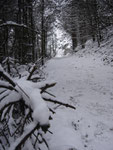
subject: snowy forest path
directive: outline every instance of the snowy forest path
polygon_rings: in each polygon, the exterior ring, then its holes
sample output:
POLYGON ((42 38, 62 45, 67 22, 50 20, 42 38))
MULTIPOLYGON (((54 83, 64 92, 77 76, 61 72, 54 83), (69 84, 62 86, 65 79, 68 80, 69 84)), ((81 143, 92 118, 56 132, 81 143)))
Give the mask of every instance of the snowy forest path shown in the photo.
POLYGON ((48 80, 54 79, 57 84, 52 90, 52 93, 57 96, 57 99, 75 106, 77 110, 66 109, 63 107, 59 107, 56 112, 57 112, 51 124, 51 129, 54 134, 50 140, 52 150, 67 150, 74 147, 78 150, 113 150, 113 145, 112 141, 113 137, 113 67, 103 65, 103 62, 97 57, 90 55, 85 56, 81 58, 78 54, 77 56, 73 56, 61 58, 55 58, 49 61, 47 65, 46 71, 48 74, 48 80))

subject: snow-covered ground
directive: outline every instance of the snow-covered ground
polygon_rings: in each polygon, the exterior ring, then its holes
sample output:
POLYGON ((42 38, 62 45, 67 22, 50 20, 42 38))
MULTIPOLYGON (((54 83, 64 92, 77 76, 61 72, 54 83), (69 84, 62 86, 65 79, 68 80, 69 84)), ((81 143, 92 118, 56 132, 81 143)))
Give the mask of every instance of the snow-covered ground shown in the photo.
POLYGON ((50 90, 56 96, 58 100, 68 103, 75 106, 77 110, 72 110, 72 109, 61 106, 56 109, 56 113, 53 120, 51 122, 51 126, 50 130, 53 132, 53 136, 48 133, 47 137, 51 150, 113 150, 113 67, 106 65, 104 65, 100 58, 94 55, 88 54, 84 55, 76 54, 75 56, 71 56, 60 58, 55 58, 47 62, 47 66, 45 70, 47 74, 47 81, 52 79, 58 82, 56 86, 50 90))

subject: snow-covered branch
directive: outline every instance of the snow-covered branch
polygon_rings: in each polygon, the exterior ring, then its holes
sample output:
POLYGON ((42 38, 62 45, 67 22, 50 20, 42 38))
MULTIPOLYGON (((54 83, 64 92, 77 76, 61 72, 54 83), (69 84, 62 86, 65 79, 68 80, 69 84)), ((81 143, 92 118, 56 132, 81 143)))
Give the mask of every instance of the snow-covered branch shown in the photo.
MULTIPOLYGON (((0 86, 2 90, 0 92, 0 120, 7 126, 1 125, 6 129, 1 131, 3 131, 3 138, 8 137, 5 135, 9 135, 9 139, 7 139, 7 144, 6 148, 3 148, 6 150, 9 146, 10 140, 15 142, 11 145, 9 150, 20 150, 22 146, 23 146, 27 145, 25 143, 30 137, 33 138, 34 132, 37 132, 37 136, 35 138, 35 142, 34 146, 39 141, 38 138, 39 134, 41 137, 41 133, 38 133, 40 129, 44 131, 45 133, 47 132, 49 127, 50 127, 50 124, 49 120, 53 118, 49 115, 51 111, 54 115, 56 113, 55 112, 51 107, 47 106, 47 102, 46 101, 53 103, 62 105, 70 108, 75 109, 75 107, 68 104, 66 104, 56 100, 54 95, 46 90, 56 85, 56 83, 54 82, 50 82, 34 83, 30 81, 24 79, 20 79, 15 82, 3 69, 0 69, 0 74, 3 79, 4 77, 4 81, 0 81, 0 86)), ((45 144, 47 148, 49 150, 49 146, 43 136, 42 140, 45 144)), ((2 144, 0 145, 3 145, 4 141, 3 142, 0 138, 2 144)), ((32 74, 33 73, 31 73, 30 78, 32 74)))
POLYGON ((2 77, 7 81, 14 87, 16 86, 15 82, 14 82, 12 78, 11 80, 11 77, 6 73, 1 70, 0 71, 0 76, 2 77))
POLYGON ((10 150, 20 150, 22 145, 26 142, 26 140, 36 131, 34 130, 38 130, 40 127, 39 123, 38 125, 37 125, 33 123, 29 124, 26 128, 26 129, 23 135, 18 138, 11 146, 9 149, 10 150))

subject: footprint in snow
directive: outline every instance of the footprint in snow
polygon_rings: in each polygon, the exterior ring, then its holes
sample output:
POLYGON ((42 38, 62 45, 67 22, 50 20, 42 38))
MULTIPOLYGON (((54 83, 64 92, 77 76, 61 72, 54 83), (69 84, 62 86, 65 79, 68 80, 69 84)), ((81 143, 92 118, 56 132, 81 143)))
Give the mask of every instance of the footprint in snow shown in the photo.
POLYGON ((105 124, 101 122, 98 122, 96 126, 96 131, 95 129, 94 136, 97 138, 102 138, 100 139, 105 140, 106 139, 107 141, 108 137, 107 138, 106 134, 109 130, 109 127, 105 124))

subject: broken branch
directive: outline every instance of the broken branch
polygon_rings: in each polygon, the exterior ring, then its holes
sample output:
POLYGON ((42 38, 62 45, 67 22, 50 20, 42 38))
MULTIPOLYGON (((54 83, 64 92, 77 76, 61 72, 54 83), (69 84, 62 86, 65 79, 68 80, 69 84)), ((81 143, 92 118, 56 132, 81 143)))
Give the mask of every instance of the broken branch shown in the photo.
POLYGON ((27 76, 27 80, 30 80, 32 75, 33 75, 34 71, 37 69, 36 65, 34 65, 28 77, 27 76))
POLYGON ((50 102, 57 104, 63 105, 63 106, 71 108, 75 110, 76 108, 74 106, 67 104, 63 103, 59 101, 54 100, 45 98, 44 96, 43 98, 44 100, 50 102))
POLYGON ((4 73, 2 72, 4 71, 0 71, 0 76, 1 76, 5 79, 14 87, 16 86, 16 84, 9 76, 4 73))
POLYGON ((52 87, 56 85, 56 83, 53 83, 49 84, 45 84, 45 86, 40 88, 41 90, 41 95, 44 91, 45 93, 45 90, 52 87))
MULTIPOLYGON (((13 150, 20 150, 22 145, 26 142, 27 139, 29 138, 34 132, 35 130, 40 128, 40 125, 39 124, 34 126, 35 126, 32 128, 33 129, 28 132, 27 133, 21 136, 21 139, 19 140, 19 142, 17 140, 18 144, 13 148, 13 150)), ((14 145, 17 142, 15 141, 14 145)), ((12 150, 11 147, 10 150, 12 150)), ((18 140, 18 139, 17 139, 18 140)))

